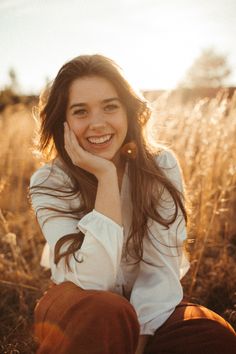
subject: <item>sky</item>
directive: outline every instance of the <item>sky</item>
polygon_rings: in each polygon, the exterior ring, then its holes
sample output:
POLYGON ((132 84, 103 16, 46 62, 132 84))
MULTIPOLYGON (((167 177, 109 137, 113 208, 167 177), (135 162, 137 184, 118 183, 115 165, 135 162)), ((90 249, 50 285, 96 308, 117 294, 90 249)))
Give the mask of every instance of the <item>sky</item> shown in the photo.
POLYGON ((129 81, 137 88, 142 90, 161 89, 173 89, 183 78, 186 71, 205 48, 213 48, 219 53, 227 56, 232 72, 228 85, 236 85, 236 48, 235 44, 236 32, 236 0, 101 0, 0 0, 0 90, 9 82, 8 74, 9 68, 14 68, 22 91, 26 93, 33 93, 38 94, 43 87, 47 79, 53 79, 62 65, 67 61, 78 55, 99 53, 114 59, 122 68, 129 81))

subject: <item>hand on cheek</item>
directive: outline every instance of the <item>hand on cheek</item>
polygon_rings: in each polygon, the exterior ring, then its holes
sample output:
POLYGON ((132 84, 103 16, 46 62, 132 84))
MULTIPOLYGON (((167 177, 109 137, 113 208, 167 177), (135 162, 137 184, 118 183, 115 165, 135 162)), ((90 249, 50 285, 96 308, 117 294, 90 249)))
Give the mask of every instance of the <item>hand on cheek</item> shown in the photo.
POLYGON ((112 162, 105 159, 92 154, 83 149, 80 145, 74 133, 66 121, 64 124, 64 139, 65 149, 73 164, 93 174, 98 178, 102 175, 110 170, 115 168, 115 166, 112 162))

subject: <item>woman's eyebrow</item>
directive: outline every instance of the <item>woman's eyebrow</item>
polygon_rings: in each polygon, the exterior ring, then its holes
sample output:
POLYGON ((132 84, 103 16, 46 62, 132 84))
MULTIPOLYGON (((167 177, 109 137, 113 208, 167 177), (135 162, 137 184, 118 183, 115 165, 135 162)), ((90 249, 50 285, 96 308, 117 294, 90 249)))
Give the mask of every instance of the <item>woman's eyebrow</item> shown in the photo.
POLYGON ((82 107, 86 106, 86 103, 74 103, 76 104, 72 104, 69 108, 69 110, 70 110, 76 107, 82 107))
POLYGON ((118 98, 120 97, 111 97, 113 98, 108 98, 103 100, 102 103, 107 103, 113 101, 120 101, 118 102, 122 101, 118 98))
MULTIPOLYGON (((119 97, 110 97, 112 98, 108 98, 101 101, 101 103, 108 103, 114 101, 122 102, 121 101, 119 97)), ((82 107, 87 106, 87 103, 83 102, 79 103, 75 103, 70 106, 69 109, 70 110, 76 107, 82 107)))

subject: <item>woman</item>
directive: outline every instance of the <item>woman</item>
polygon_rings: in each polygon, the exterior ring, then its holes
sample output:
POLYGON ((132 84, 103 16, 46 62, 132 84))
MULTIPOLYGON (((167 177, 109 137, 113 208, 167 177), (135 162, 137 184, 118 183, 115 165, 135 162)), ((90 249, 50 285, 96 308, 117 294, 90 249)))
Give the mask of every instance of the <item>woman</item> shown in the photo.
POLYGON ((174 154, 165 148, 151 149, 144 135, 144 129, 151 113, 146 101, 133 90, 122 74, 120 69, 112 60, 100 55, 84 55, 71 60, 60 69, 52 85, 41 99, 40 110, 41 125, 40 138, 40 150, 46 154, 50 161, 33 174, 31 179, 30 192, 33 207, 49 248, 49 261, 54 284, 40 300, 35 310, 35 334, 39 344, 38 353, 121 354, 196 353, 224 353, 227 345, 227 353, 234 353, 236 337, 232 327, 218 315, 201 306, 184 303, 180 280, 190 267, 182 249, 186 236, 185 224, 187 218, 184 203, 184 191, 180 167, 174 154))

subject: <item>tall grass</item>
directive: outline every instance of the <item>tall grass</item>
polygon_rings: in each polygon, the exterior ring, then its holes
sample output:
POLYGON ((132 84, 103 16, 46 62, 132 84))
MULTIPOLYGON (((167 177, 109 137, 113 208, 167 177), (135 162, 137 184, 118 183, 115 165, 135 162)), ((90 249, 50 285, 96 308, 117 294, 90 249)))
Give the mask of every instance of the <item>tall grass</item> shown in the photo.
MULTIPOLYGON (((203 99, 183 105, 177 100, 173 101, 170 93, 163 94, 154 103, 154 112, 151 124, 152 137, 168 144, 178 154, 186 183, 186 188, 190 202, 190 221, 188 227, 189 240, 188 245, 192 267, 183 281, 186 295, 190 300, 204 304, 222 315, 236 327, 236 272, 235 268, 236 252, 236 224, 235 220, 236 204, 236 96, 229 100, 226 93, 222 92, 214 99, 203 99)), ((0 304, 1 323, 0 328, 0 352, 9 353, 34 353, 35 345, 31 336, 33 311, 36 301, 47 287, 51 275, 40 267, 39 262, 44 241, 27 198, 27 190, 30 176, 39 165, 32 153, 32 142, 34 126, 30 107, 20 105, 14 108, 8 106, 0 117, 0 209, 0 289, 1 293, 0 304)))
POLYGON ((236 314, 234 305, 236 304, 236 272, 235 268, 236 252, 236 142, 236 93, 230 100, 226 91, 220 91, 216 97, 211 99, 205 98, 183 105, 177 103, 173 104, 170 93, 162 95, 155 103, 155 112, 152 124, 152 136, 169 144, 177 154, 180 160, 186 183, 186 189, 190 205, 190 220, 188 228, 190 254, 192 267, 184 282, 186 294, 191 298, 208 306, 226 316, 236 325, 236 314), (232 309, 231 313, 226 313, 228 306, 232 309))

